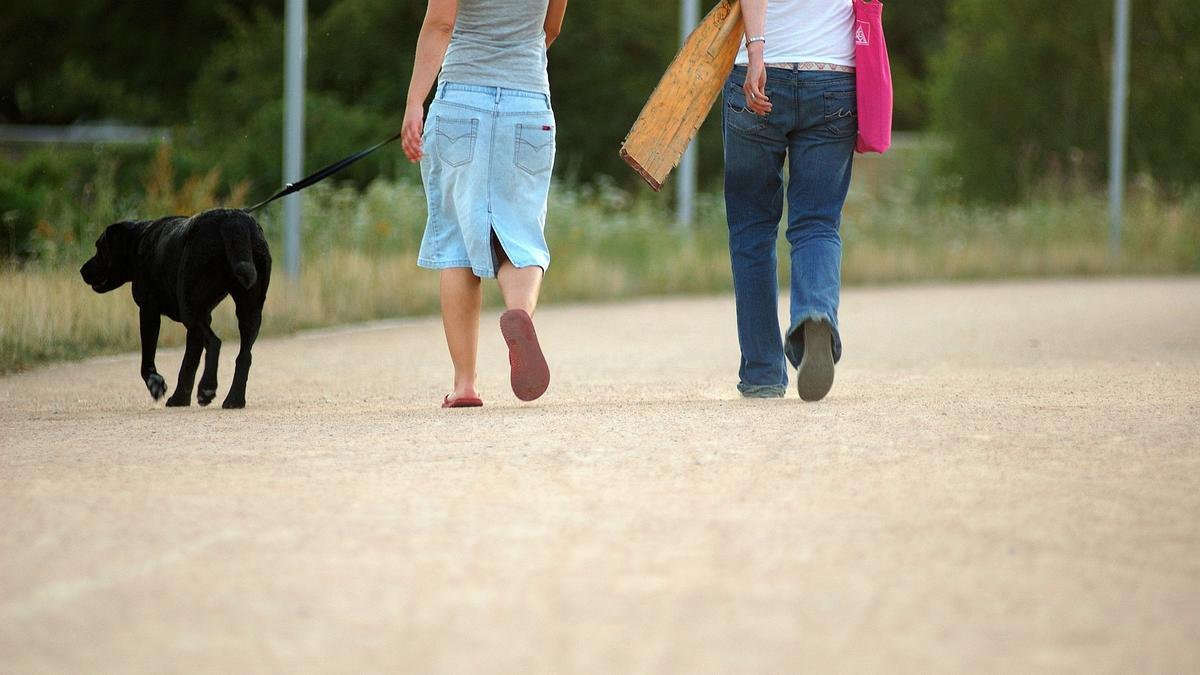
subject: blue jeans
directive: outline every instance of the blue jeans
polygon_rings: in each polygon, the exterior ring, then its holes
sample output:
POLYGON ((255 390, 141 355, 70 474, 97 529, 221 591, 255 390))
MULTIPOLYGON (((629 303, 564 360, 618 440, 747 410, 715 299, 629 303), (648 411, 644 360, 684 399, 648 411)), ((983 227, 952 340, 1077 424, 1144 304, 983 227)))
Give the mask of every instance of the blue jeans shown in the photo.
POLYGON ((764 118, 747 109, 743 90, 746 68, 738 65, 725 85, 723 111, 726 206, 741 358, 739 391, 751 396, 783 395, 788 383, 785 355, 795 367, 804 355, 802 323, 811 319, 828 321, 833 329, 833 355, 836 362, 842 354, 837 320, 842 249, 839 225, 849 185, 857 131, 856 81, 853 74, 768 68, 766 91, 774 109, 764 118), (783 211, 785 159, 789 166, 787 235, 791 257, 790 328, 782 336, 778 318, 777 236, 783 211))

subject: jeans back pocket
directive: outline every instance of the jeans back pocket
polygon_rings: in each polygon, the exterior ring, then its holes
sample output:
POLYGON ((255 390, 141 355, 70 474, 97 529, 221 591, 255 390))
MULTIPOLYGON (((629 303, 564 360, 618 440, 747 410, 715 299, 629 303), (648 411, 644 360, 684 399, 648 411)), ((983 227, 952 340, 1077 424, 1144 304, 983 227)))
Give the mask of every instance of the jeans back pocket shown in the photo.
POLYGON ((536 175, 550 170, 553 165, 555 149, 555 137, 553 127, 549 125, 536 125, 516 124, 516 144, 514 158, 515 165, 527 173, 536 175))
POLYGON ((767 127, 769 115, 759 115, 748 108, 743 87, 733 82, 728 82, 725 90, 726 118, 727 124, 733 128, 746 133, 756 133, 767 127))
POLYGON ((840 137, 853 135, 857 133, 857 96, 856 91, 826 91, 824 95, 824 116, 827 126, 832 133, 840 137))
POLYGON ((472 161, 478 133, 478 119, 460 119, 436 117, 435 121, 436 135, 436 152, 441 161, 450 166, 455 167, 464 165, 472 161))

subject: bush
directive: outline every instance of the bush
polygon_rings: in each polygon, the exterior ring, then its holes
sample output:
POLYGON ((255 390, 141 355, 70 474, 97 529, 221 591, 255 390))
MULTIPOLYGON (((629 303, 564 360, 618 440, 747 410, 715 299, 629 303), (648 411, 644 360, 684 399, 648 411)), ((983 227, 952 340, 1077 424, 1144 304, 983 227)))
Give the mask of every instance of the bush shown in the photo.
MULTIPOLYGON (((1029 195, 1047 181, 1101 178, 1107 167, 1107 138, 1111 68, 1112 16, 1107 6, 1074 0, 1052 3, 1024 0, 996 3, 985 0, 962 0, 951 8, 947 46, 935 63, 932 98, 936 127, 952 144, 946 168, 961 179, 966 196, 991 200, 1010 200, 1029 195)), ((1200 80, 1184 74, 1200 71, 1200 46, 1191 39, 1200 22, 1200 6, 1180 0, 1164 0, 1150 5, 1137 4, 1133 22, 1129 151, 1132 169, 1179 187, 1200 180, 1200 115, 1184 101, 1200 100, 1200 80)))
MULTIPOLYGON (((205 174, 217 167, 232 185, 250 179, 253 196, 279 186, 283 40, 282 3, 230 0, 215 4, 188 0, 152 7, 113 7, 95 0, 50 0, 40 3, 0 3, 0 22, 9 41, 0 40, 0 121, 63 124, 90 119, 114 119, 130 123, 176 127, 177 141, 173 157, 177 174, 205 174), (116 39, 135 23, 145 39, 116 39), (52 33, 62 38, 48 42, 42 36, 52 33)), ((618 147, 678 47, 679 3, 647 3, 636 0, 594 0, 569 6, 563 33, 550 55, 550 73, 559 121, 559 175, 587 182, 606 175, 629 187, 639 181, 617 156, 618 147)), ((415 44, 427 4, 422 0, 309 0, 308 169, 315 168, 394 132, 402 118, 415 44)), ((919 5, 889 4, 886 16, 897 89, 896 118, 899 128, 914 129, 926 125, 926 60, 940 47, 946 0, 929 0, 919 5)), ((700 132, 700 169, 706 185, 718 186, 722 159, 719 107, 715 108, 700 132)), ((361 188, 373 177, 395 178, 408 172, 395 150, 367 161, 347 174, 361 188)))
POLYGON ((36 225, 37 214, 41 206, 40 195, 31 192, 8 177, 0 174, 0 258, 23 256, 30 252, 32 244, 32 235, 36 225))
POLYGON ((59 148, 38 150, 17 161, 0 161, 0 239, 0 256, 26 256, 43 252, 45 246, 94 238, 98 223, 117 218, 119 212, 141 200, 144 173, 154 148, 121 146, 106 149, 102 155, 90 149, 59 148), (35 228, 39 229, 39 237, 30 239, 35 228))
MULTIPOLYGON (((646 3, 635 0, 598 0, 569 6, 562 36, 550 52, 550 72, 559 132, 558 173, 572 180, 589 181, 611 175, 627 186, 638 182, 616 151, 678 47, 678 3, 646 3)), ((307 135, 309 167, 318 167, 396 131, 403 115, 415 44, 425 9, 424 3, 387 0, 338 0, 313 16, 310 30, 307 81, 309 95, 307 135)), ((261 8, 255 13, 231 16, 230 37, 212 52, 190 94, 190 110, 197 129, 196 147, 205 147, 208 163, 221 165, 230 180, 251 179, 256 191, 278 184, 283 29, 279 17, 261 8)), ((920 128, 927 122, 925 61, 940 46, 945 0, 931 0, 919 7, 889 6, 887 17, 897 88, 897 124, 902 128, 920 128)), ((717 105, 700 132, 700 167, 706 184, 718 184, 723 160, 719 109, 717 105)), ((404 163, 393 161, 367 164, 349 174, 362 187, 374 174, 392 178, 404 163)))

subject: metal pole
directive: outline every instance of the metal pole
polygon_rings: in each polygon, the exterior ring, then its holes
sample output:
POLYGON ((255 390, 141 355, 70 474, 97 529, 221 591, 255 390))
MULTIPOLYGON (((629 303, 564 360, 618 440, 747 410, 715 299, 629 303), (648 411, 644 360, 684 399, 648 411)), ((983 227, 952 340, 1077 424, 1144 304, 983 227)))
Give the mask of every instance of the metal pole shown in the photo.
MULTIPOLYGON (((284 158, 284 180, 289 184, 302 178, 304 159, 304 126, 306 39, 306 0, 286 0, 286 44, 284 158)), ((299 275, 301 251, 301 207, 300 194, 287 196, 283 201, 285 232, 285 261, 287 274, 294 279, 299 275)))
MULTIPOLYGON (((694 139, 684 154, 681 161, 677 185, 677 222, 681 227, 690 228, 694 222, 698 164, 697 160, 698 144, 694 139)), ((699 0, 681 0, 681 35, 680 44, 682 45, 698 25, 700 17, 699 0)))
POLYGON ((1129 75, 1130 0, 1115 0, 1114 17, 1114 35, 1112 75, 1112 97, 1110 127, 1109 203, 1110 237, 1110 251, 1115 256, 1120 254, 1121 248, 1123 208, 1125 184, 1125 171, 1126 133, 1128 109, 1129 75))

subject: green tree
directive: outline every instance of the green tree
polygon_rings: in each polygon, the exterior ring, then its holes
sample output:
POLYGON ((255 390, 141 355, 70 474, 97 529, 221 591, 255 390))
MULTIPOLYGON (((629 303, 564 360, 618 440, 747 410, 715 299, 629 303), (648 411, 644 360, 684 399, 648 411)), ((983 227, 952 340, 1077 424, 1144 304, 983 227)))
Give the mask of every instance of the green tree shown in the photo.
MULTIPOLYGON (((675 50, 677 11, 664 5, 649 6, 635 0, 607 0, 571 4, 563 34, 552 50, 550 74, 559 124, 560 170, 585 180, 599 174, 626 175, 616 150, 675 50)), ((402 118, 417 36, 426 5, 423 0, 340 0, 312 19, 309 34, 307 133, 309 166, 319 166, 396 130, 402 118)), ((282 81, 282 28, 279 17, 262 9, 231 16, 230 37, 213 51, 192 88, 189 98, 199 146, 228 167, 233 178, 250 177, 261 183, 277 183, 282 81)), ((401 164, 382 155, 354 168, 349 177, 365 180, 381 171, 393 174, 401 164)), ((709 153, 710 164, 720 162, 720 153, 709 153)), ((707 140, 719 148, 719 132, 707 140)))
MULTIPOLYGON (((424 2, 391 2, 387 0, 342 0, 311 20, 309 31, 309 54, 306 78, 306 169, 312 170, 397 131, 402 117, 416 37, 424 11, 424 2)), ((260 8, 252 13, 230 14, 230 37, 215 49, 201 70, 188 97, 192 129, 190 159, 198 164, 222 167, 230 181, 250 180, 256 193, 279 185, 283 112, 283 26, 279 16, 260 8)), ((375 154, 338 177, 364 183, 381 174, 391 176, 407 170, 399 152, 375 154)))
MULTIPOLYGON (((228 36, 227 12, 247 11, 256 6, 281 8, 283 3, 265 3, 260 0, 226 0, 220 3, 191 0, 157 3, 116 3, 93 0, 42 0, 3 3, 0 7, 0 122, 66 124, 109 117, 139 123, 167 124, 186 123, 186 108, 181 104, 198 71, 216 45, 228 36)), ((318 8, 329 4, 329 0, 313 0, 318 8)))
POLYGON ((894 126, 900 130, 922 130, 928 127, 929 109, 927 78, 931 60, 943 47, 947 0, 925 0, 924 2, 907 4, 886 2, 883 16, 895 91, 894 126))
MULTIPOLYGON (((1107 132, 1113 14, 1106 7, 1075 0, 1063 2, 960 0, 950 12, 947 45, 934 66, 932 97, 936 127, 952 144, 946 167, 959 180, 966 196, 994 200, 1015 199, 1057 176, 1099 178, 1106 168, 1107 132)), ((1200 25, 1200 7, 1182 0, 1159 0, 1154 3, 1137 3, 1133 22, 1131 119, 1129 143, 1132 168, 1171 183, 1190 183, 1200 179, 1200 114, 1186 102, 1200 100, 1200 80, 1190 75, 1200 71, 1200 47, 1192 39, 1200 25)))
MULTIPOLYGON (((122 5, 91 0, 43 0, 0 4, 0 122, 65 124, 102 119, 177 127, 175 156, 180 177, 221 165, 229 182, 252 179, 256 193, 279 183, 282 94, 283 3, 260 0, 227 0, 217 3, 188 0, 170 3, 122 5)), ((640 0, 591 0, 570 4, 563 34, 551 52, 551 80, 559 122, 560 174, 585 181, 606 174, 632 183, 637 180, 616 155, 620 143, 678 47, 678 2, 647 3, 640 0)), ((316 167, 394 131, 402 115, 415 44, 426 0, 309 0, 308 121, 308 167, 316 167)), ((925 80, 929 55, 940 47, 945 0, 931 0, 918 6, 889 3, 885 15, 896 80, 898 129, 920 129, 928 120, 925 80)), ((710 184, 719 179, 722 157, 718 107, 700 132, 702 174, 710 184)), ((408 170, 396 153, 379 153, 346 175, 359 182, 408 170)))

